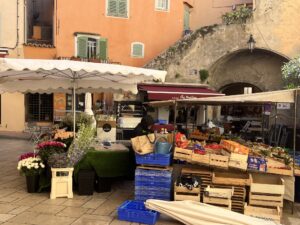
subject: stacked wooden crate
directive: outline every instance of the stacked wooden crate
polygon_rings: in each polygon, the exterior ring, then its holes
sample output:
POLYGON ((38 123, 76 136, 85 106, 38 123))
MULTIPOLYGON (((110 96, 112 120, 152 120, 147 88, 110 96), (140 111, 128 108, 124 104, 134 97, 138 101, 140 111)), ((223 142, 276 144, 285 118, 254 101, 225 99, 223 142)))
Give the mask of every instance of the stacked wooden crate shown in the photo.
POLYGON ((219 188, 223 188, 232 189, 234 190, 231 201, 231 210, 236 212, 243 213, 244 209, 244 205, 246 197, 246 186, 250 184, 250 179, 249 174, 245 173, 240 173, 218 172, 213 172, 212 183, 213 183, 213 187, 219 188))
POLYGON ((207 186, 211 185, 212 181, 212 173, 210 169, 206 168, 183 168, 181 172, 183 174, 188 175, 192 175, 197 176, 201 178, 200 198, 200 201, 203 201, 203 196, 204 190, 207 186))
POLYGON ((249 201, 249 205, 253 206, 274 207, 283 207, 284 184, 284 180, 282 178, 270 176, 256 176, 259 175, 254 176, 250 173, 250 182, 251 182, 250 186, 249 201))
POLYGON ((206 189, 205 187, 203 198, 203 203, 205 203, 228 209, 231 210, 232 204, 231 199, 234 191, 233 189, 221 188, 213 188, 209 186, 206 189))
POLYGON ((250 186, 249 199, 249 206, 245 206, 245 214, 258 217, 265 218, 277 221, 280 221, 281 217, 281 210, 283 206, 283 197, 285 189, 284 188, 284 180, 276 176, 262 176, 262 174, 250 174, 250 182, 251 182, 250 186))
POLYGON ((177 201, 186 200, 190 200, 200 202, 200 186, 198 187, 194 187, 194 188, 190 190, 185 187, 181 186, 177 186, 175 182, 174 189, 174 200, 177 201))

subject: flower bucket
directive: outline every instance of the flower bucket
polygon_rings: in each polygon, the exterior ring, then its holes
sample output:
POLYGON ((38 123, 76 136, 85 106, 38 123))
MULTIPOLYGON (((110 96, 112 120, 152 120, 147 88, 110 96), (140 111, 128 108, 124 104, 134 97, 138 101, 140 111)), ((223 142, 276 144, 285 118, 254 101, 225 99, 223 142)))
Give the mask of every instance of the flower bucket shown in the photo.
POLYGON ((160 137, 158 138, 157 138, 154 144, 154 152, 157 154, 169 154, 172 148, 172 143, 171 145, 165 137, 160 137), (159 141, 162 139, 164 139, 164 141, 159 141))
POLYGON ((39 175, 34 175, 32 176, 26 176, 26 180, 27 188, 28 193, 36 193, 38 191, 39 185, 39 175))

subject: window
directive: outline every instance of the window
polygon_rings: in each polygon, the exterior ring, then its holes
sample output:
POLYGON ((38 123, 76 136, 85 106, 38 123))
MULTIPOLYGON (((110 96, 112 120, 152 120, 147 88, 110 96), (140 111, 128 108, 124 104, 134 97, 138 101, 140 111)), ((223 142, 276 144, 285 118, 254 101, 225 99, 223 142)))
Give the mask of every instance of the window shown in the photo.
POLYGON ((26 94, 25 98, 26 118, 26 122, 31 122, 50 121, 48 122, 53 121, 53 94, 26 94))
POLYGON ((144 58, 144 44, 139 42, 133 42, 131 46, 131 57, 138 58, 144 58))
POLYGON ((154 0, 156 1, 155 4, 155 9, 161 11, 169 11, 170 5, 170 0, 154 0))
POLYGON ((189 31, 190 29, 190 8, 186 3, 184 6, 184 31, 189 31))
MULTIPOLYGON (((76 111, 82 111, 82 113, 85 109, 85 94, 76 94, 76 111)), ((66 94, 66 110, 72 110, 73 95, 71 94, 66 94)))
POLYGON ((100 37, 96 36, 78 35, 77 37, 76 35, 76 56, 81 58, 88 59, 94 59, 107 60, 107 39, 105 38, 100 37))
POLYGON ((107 11, 106 15, 108 16, 119 17, 128 18, 128 0, 107 0, 106 4, 107 6, 107 11))

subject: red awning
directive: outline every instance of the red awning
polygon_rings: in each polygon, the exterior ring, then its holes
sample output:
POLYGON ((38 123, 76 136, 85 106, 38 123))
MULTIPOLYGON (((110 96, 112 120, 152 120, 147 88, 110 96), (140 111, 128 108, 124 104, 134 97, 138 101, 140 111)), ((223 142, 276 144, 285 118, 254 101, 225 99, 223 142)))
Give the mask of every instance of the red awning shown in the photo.
POLYGON ((177 99, 194 98, 212 97, 216 96, 220 96, 225 95, 220 93, 219 93, 205 86, 201 85, 200 87, 195 85, 188 85, 172 84, 174 85, 168 84, 163 85, 161 84, 138 84, 138 90, 147 92, 148 96, 148 100, 173 100, 177 99))

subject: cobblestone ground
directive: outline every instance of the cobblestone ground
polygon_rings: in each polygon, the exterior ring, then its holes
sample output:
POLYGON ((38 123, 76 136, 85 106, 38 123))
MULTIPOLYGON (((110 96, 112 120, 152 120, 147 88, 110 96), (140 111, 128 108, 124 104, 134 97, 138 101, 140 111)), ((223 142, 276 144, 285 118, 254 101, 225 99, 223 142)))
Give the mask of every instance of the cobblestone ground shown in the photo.
MULTIPOLYGON (((16 168, 17 164, 17 159, 20 154, 32 150, 32 147, 27 140, 8 138, 0 138, 0 225, 28 224, 41 225, 95 225, 131 225, 136 224, 117 220, 116 208, 127 199, 133 199, 133 193, 134 187, 132 181, 120 182, 114 184, 111 192, 105 193, 95 193, 91 196, 80 196, 75 193, 73 199, 60 198, 55 200, 49 200, 49 193, 40 193, 30 194, 26 192, 25 178, 20 176, 16 168)), ((294 215, 289 214, 291 208, 287 207, 284 214, 284 224, 289 225, 300 225, 300 205, 296 205, 295 211, 294 215)), ((166 225, 180 224, 180 223, 168 217, 162 216, 157 224, 166 225)))

